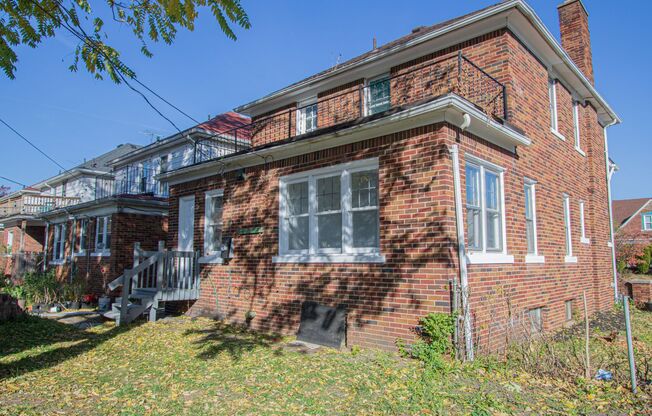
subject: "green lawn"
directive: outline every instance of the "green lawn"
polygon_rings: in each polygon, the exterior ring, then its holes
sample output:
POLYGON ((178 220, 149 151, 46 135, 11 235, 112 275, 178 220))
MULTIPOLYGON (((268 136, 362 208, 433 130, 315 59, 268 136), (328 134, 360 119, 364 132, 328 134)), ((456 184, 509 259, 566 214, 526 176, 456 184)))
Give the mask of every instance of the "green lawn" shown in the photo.
MULTIPOLYGON (((84 331, 55 321, 30 318, 17 322, 0 324, 0 414, 134 415, 269 414, 466 414, 479 415, 524 414, 650 414, 650 398, 643 393, 634 398, 619 382, 603 383, 535 375, 514 364, 485 359, 472 365, 452 365, 444 374, 425 370, 419 362, 372 350, 336 351, 325 349, 309 354, 288 350, 282 340, 240 332, 207 319, 178 318, 120 328, 107 324, 84 331)), ((635 312, 634 317, 643 345, 652 343, 652 313, 635 312)))

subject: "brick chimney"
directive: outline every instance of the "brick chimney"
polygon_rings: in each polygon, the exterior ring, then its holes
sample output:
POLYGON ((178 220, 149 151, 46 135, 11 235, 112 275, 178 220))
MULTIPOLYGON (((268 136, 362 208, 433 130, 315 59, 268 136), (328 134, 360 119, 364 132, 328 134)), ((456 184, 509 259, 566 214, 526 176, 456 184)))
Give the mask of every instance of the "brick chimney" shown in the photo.
POLYGON ((561 38, 561 43, 563 47, 573 61, 589 80, 594 85, 594 78, 590 37, 588 22, 588 14, 581 0, 565 0, 558 8, 561 38))

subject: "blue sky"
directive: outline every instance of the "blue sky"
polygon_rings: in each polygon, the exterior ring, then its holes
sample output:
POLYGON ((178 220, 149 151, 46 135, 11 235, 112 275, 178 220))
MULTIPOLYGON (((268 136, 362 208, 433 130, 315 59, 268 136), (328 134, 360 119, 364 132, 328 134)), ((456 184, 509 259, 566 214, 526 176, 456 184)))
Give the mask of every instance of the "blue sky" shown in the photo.
MULTIPOLYGON (((345 60, 371 49, 373 36, 382 44, 408 33, 413 27, 433 24, 493 4, 497 0, 479 1, 411 1, 398 4, 394 1, 347 1, 333 0, 326 2, 242 0, 252 22, 251 30, 238 30, 239 40, 229 41, 218 29, 208 10, 202 10, 195 32, 180 32, 174 45, 153 45, 154 57, 149 59, 140 55, 137 43, 126 28, 108 25, 113 44, 121 50, 123 60, 137 72, 139 79, 198 120, 226 111, 335 64, 338 58, 345 60)), ((85 72, 71 73, 68 69, 76 43, 70 34, 62 31, 57 38, 48 40, 37 49, 20 48, 17 78, 12 81, 0 75, 0 116, 67 168, 125 142, 148 144, 155 135, 165 136, 174 133, 174 128, 147 106, 142 99, 124 86, 117 86, 108 80, 98 81, 85 72)), ((647 20, 652 10, 652 3, 626 0, 615 3, 605 1, 585 0, 589 14, 597 88, 623 119, 623 124, 609 129, 610 154, 620 167, 613 184, 613 198, 652 197, 649 175, 649 132, 642 127, 649 114, 644 104, 652 94, 652 84, 643 69, 652 65, 652 55, 639 45, 642 40, 652 38, 652 27, 647 20)), ((0 136, 3 152, 0 175, 28 184, 58 173, 58 168, 0 124, 0 136)), ((552 32, 558 37, 557 0, 530 0, 531 4, 552 32)), ((193 122, 158 101, 157 106, 181 128, 190 127, 193 122)), ((0 185, 17 186, 0 180, 0 185)))

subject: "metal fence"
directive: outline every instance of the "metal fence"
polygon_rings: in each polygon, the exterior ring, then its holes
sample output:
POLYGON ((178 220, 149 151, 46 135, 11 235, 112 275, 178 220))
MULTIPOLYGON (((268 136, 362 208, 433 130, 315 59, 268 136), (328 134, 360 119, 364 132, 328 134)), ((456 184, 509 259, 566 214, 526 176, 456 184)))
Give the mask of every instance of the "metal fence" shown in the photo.
POLYGON ((124 195, 135 195, 152 196, 164 198, 168 198, 168 188, 167 183, 161 182, 155 179, 155 175, 159 173, 155 169, 138 167, 129 167, 115 172, 115 178, 96 178, 95 189, 95 199, 124 195))

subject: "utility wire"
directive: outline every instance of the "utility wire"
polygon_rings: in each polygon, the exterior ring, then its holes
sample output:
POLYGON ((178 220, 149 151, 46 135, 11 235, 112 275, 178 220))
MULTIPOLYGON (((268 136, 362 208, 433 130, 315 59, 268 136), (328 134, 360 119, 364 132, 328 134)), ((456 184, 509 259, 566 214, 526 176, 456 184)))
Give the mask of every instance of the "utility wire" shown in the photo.
POLYGON ((0 179, 2 179, 24 187, 24 188, 28 186, 24 184, 6 177, 0 175, 0 179))
POLYGON ((49 160, 65 171, 67 171, 67 169, 65 168, 59 163, 47 154, 33 143, 6 122, 1 118, 0 119, 0 123, 4 124, 9 129, 22 139, 35 149, 49 160))

